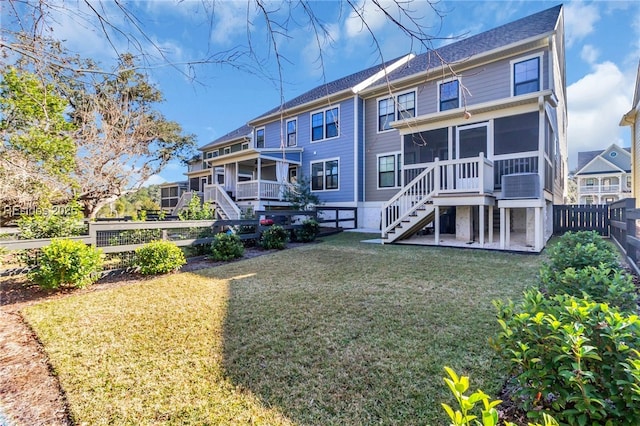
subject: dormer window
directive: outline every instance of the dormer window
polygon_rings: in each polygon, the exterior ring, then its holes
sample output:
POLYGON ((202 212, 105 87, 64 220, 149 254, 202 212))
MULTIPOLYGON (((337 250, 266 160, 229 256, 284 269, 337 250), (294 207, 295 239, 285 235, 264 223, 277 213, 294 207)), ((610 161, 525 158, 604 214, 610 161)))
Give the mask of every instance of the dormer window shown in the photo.
POLYGON ((513 82, 513 93, 515 96, 540 91, 540 56, 535 57, 518 62, 512 62, 513 82))

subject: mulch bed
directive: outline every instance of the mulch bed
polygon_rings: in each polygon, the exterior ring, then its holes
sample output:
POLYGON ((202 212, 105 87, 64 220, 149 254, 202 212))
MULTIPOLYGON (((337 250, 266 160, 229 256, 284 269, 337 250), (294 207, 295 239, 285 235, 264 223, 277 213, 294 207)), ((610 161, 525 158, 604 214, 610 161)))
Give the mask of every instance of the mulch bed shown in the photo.
MULTIPOLYGON (((154 278, 125 271, 110 274, 88 288, 82 289, 44 290, 28 281, 25 275, 1 278, 0 283, 0 425, 4 425, 3 421, 5 417, 17 425, 72 425, 66 400, 58 381, 51 369, 47 356, 35 334, 24 321, 20 312, 24 307, 47 300, 57 299, 74 295, 110 289, 154 278)), ((204 256, 189 259, 180 271, 187 272, 213 267, 226 263, 213 261, 204 256)), ((237 261, 271 253, 275 251, 249 247, 242 258, 237 261)), ((294 248, 301 243, 289 243, 287 248, 294 248)))

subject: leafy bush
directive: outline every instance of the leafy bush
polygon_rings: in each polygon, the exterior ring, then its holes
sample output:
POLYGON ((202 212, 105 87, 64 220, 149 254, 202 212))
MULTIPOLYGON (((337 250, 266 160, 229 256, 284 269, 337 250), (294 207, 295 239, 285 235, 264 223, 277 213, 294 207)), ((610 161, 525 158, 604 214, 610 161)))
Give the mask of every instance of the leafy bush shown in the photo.
POLYGON ((493 342, 500 354, 510 362, 518 387, 516 394, 524 410, 528 412, 530 417, 540 419, 544 412, 553 414, 558 421, 571 425, 601 424, 605 425, 640 425, 640 359, 635 348, 640 348, 640 321, 636 315, 625 315, 605 304, 566 295, 558 295, 547 299, 537 289, 525 292, 524 300, 520 305, 496 303, 501 331, 493 342))
POLYGON ((57 238, 81 235, 85 230, 85 226, 83 222, 83 215, 80 206, 76 203, 72 203, 68 206, 58 206, 43 210, 32 215, 23 215, 17 220, 17 224, 20 230, 19 239, 57 238))
POLYGON ((212 256, 214 260, 223 261, 227 261, 242 257, 244 253, 244 247, 241 239, 238 235, 231 233, 218 233, 215 237, 211 245, 212 256))
POLYGON ((306 242, 310 242, 315 240, 317 235, 319 231, 319 225, 317 221, 313 219, 306 219, 302 224, 301 228, 295 230, 294 234, 297 241, 306 242))
POLYGON ((135 250, 135 259, 134 264, 139 268, 139 272, 144 275, 162 274, 178 270, 182 266, 187 262, 182 251, 173 243, 159 240, 150 242, 135 250))
POLYGON ((68 286, 80 288, 87 286, 98 280, 102 265, 102 253, 99 249, 86 245, 82 242, 65 239, 51 241, 51 245, 41 248, 38 260, 39 266, 29 273, 29 278, 44 288, 54 289, 63 286, 68 286))
POLYGON ((178 215, 180 220, 208 220, 213 219, 214 215, 214 209, 210 203, 201 203, 200 197, 198 195, 194 194, 187 205, 178 215))
POLYGON ((276 249, 281 250, 285 248, 288 241, 288 234, 286 230, 282 227, 277 225, 273 225, 262 233, 260 245, 265 249, 276 249))
POLYGON ((595 301, 606 303, 626 311, 635 311, 637 307, 637 295, 632 276, 624 271, 608 268, 601 264, 597 266, 587 266, 581 269, 570 267, 562 271, 552 271, 548 269, 541 270, 541 281, 543 289, 549 294, 567 294, 578 297, 585 293, 595 301))
MULTIPOLYGON (((495 426, 499 424, 499 414, 495 407, 499 405, 502 401, 498 400, 491 401, 490 397, 480 390, 475 392, 470 395, 465 395, 469 387, 469 378, 466 376, 458 376, 450 367, 444 367, 449 377, 444 378, 445 382, 454 396, 459 410, 455 410, 447 404, 443 403, 441 405, 447 413, 451 421, 451 426, 495 426), (482 403, 479 409, 475 406, 482 403), (479 412, 480 415, 474 414, 479 412)), ((557 421, 547 414, 543 414, 543 421, 544 426, 558 426, 557 421)), ((513 423, 506 421, 504 426, 517 426, 513 423)), ((529 426, 543 426, 539 424, 536 425, 529 423, 529 426)))
POLYGON ((541 273, 552 273, 556 271, 563 271, 567 268, 572 267, 578 270, 590 266, 598 266, 602 264, 606 268, 619 268, 618 255, 615 247, 606 241, 594 231, 580 231, 578 232, 569 232, 560 237, 558 242, 549 249, 550 262, 544 264, 541 273))

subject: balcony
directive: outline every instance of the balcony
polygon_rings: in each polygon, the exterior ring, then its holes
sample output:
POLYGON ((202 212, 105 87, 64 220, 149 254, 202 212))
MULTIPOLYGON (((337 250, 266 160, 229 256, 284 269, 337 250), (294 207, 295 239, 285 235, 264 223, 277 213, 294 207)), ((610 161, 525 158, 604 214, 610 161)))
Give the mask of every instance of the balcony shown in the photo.
POLYGON ((238 182, 236 188, 236 200, 258 200, 262 199, 281 200, 287 183, 277 182, 279 181, 261 180, 253 180, 251 181, 238 182))
MULTIPOLYGON (((592 185, 580 186, 579 190, 580 194, 613 194, 621 192, 621 186, 618 184, 613 184, 611 185, 592 185)), ((622 188, 622 192, 626 190, 626 188, 622 188)))

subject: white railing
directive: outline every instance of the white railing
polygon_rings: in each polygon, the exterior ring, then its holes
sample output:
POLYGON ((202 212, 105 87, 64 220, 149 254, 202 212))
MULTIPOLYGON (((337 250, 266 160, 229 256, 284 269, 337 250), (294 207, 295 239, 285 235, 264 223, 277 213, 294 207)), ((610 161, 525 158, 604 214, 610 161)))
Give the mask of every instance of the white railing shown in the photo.
POLYGON ((382 233, 383 238, 387 236, 388 232, 397 226, 404 218, 412 213, 427 202, 435 191, 436 185, 436 175, 434 166, 430 166, 423 171, 386 203, 382 207, 382 224, 383 228, 382 233))
POLYGON ((478 157, 454 160, 438 161, 437 157, 434 166, 439 169, 437 176, 439 180, 437 187, 437 194, 450 193, 461 193, 470 192, 482 194, 493 192, 494 182, 493 163, 484 157, 483 153, 478 157))
POLYGON ((585 194, 611 193, 615 193, 620 192, 620 185, 616 184, 612 185, 596 185, 580 186, 580 193, 585 194))
POLYGON ((241 217, 241 211, 222 186, 217 184, 212 184, 208 185, 205 185, 204 198, 204 202, 211 202, 218 211, 219 215, 224 219, 231 220, 239 220, 241 217))
POLYGON ((286 183, 264 180, 254 180, 252 181, 238 182, 236 188, 236 198, 239 200, 244 200, 248 199, 252 200, 263 199, 281 199, 283 187, 286 183))
POLYGON ((383 206, 382 211, 382 234, 383 238, 404 219, 429 201, 435 195, 462 193, 492 194, 494 187, 494 178, 493 163, 481 153, 479 157, 440 161, 437 157, 434 163, 430 164, 383 206))
POLYGON ((193 196, 194 192, 192 191, 186 191, 188 192, 183 192, 175 207, 173 209, 171 213, 172 215, 177 216, 180 211, 183 208, 190 202, 193 196))

